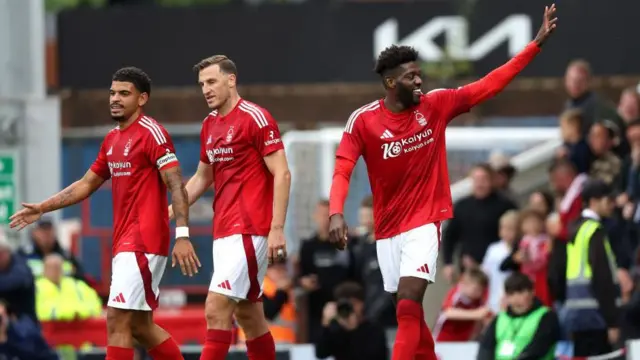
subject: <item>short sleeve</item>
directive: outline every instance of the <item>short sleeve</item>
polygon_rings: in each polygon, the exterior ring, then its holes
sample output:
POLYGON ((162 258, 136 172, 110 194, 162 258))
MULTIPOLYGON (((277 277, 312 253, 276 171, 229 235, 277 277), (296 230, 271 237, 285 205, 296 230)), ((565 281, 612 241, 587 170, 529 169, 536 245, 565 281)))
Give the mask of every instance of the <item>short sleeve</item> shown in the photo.
POLYGON ((171 138, 164 127, 155 122, 149 122, 142 125, 150 131, 146 139, 146 146, 145 150, 150 162, 155 163, 159 170, 165 170, 179 165, 178 159, 175 153, 175 149, 171 138))
POLYGON ((440 113, 447 117, 447 124, 459 115, 468 112, 471 108, 471 106, 467 92, 463 86, 456 89, 434 89, 426 94, 430 104, 435 105, 440 113))
POLYGON ((346 158, 356 163, 362 154, 363 146, 363 142, 360 134, 359 125, 361 121, 358 116, 356 118, 350 119, 347 123, 340 142, 336 151, 336 156, 346 158))
POLYGON ((200 161, 206 164, 209 164, 209 160, 207 155, 206 152, 206 148, 207 132, 206 119, 203 123, 202 128, 200 134, 200 161))
POLYGON ((252 136, 254 145, 263 157, 279 150, 284 149, 284 147, 278 125, 271 115, 266 111, 257 108, 253 113, 255 114, 253 126, 253 132, 252 136))
POLYGON ((108 180, 111 176, 110 169, 109 167, 105 149, 105 142, 104 140, 100 147, 97 157, 92 165, 91 164, 90 170, 102 178, 108 180))

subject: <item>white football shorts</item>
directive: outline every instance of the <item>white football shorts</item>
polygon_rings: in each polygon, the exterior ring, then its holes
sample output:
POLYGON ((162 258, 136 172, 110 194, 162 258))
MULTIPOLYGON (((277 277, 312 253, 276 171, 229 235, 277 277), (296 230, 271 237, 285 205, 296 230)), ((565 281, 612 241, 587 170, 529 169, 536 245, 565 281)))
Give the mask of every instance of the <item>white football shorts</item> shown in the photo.
POLYGON ((167 257, 153 254, 147 254, 140 252, 122 252, 117 254, 112 261, 112 274, 108 306, 114 308, 129 310, 152 311, 156 309, 158 305, 159 287, 167 262, 167 257))
POLYGON ((248 300, 253 301, 260 301, 262 294, 263 283, 268 265, 267 252, 268 246, 267 237, 242 234, 237 234, 213 240, 213 273, 210 285, 209 291, 224 295, 236 301, 248 300))
POLYGON ((376 241, 378 262, 382 274, 385 292, 396 293, 398 289, 398 284, 401 277, 416 277, 432 282, 435 280, 437 261, 441 237, 441 233, 440 222, 423 225, 387 239, 380 239, 376 241))

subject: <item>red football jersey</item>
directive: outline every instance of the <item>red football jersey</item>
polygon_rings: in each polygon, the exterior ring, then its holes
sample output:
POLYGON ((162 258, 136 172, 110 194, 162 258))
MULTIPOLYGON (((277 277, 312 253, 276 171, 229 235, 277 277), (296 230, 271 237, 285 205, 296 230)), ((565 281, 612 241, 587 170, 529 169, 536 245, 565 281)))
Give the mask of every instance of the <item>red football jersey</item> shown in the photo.
POLYGON ((348 121, 336 155, 356 162, 361 155, 365 160, 373 196, 375 231, 376 239, 386 239, 426 224, 444 220, 452 217, 452 204, 446 157, 445 130, 448 123, 456 116, 469 110, 470 106, 467 92, 461 89, 439 89, 422 96, 420 104, 401 113, 393 113, 385 107, 383 100, 377 100, 353 112, 348 121))
POLYGON ((169 227, 167 190, 159 171, 179 165, 172 140, 164 127, 148 116, 142 115, 124 131, 117 128, 110 131, 105 137, 95 161, 89 169, 106 180, 111 179, 114 223, 113 240, 113 255, 122 252, 140 252, 168 256, 170 244, 170 232, 169 227))
POLYGON ((214 214, 213 238, 216 239, 236 234, 246 234, 267 236, 270 229, 273 212, 273 177, 262 158, 276 151, 284 148, 276 122, 266 110, 245 100, 241 99, 232 111, 225 116, 219 116, 217 111, 211 112, 203 122, 201 133, 201 142, 200 161, 213 166, 215 198, 213 205, 214 214))
MULTIPOLYGON (((460 320, 448 320, 445 316, 440 315, 434 328, 433 335, 437 342, 464 342, 472 340, 472 336, 478 325, 478 321, 460 320)), ((461 292, 459 288, 460 284, 457 284, 449 290, 443 302, 442 309, 443 311, 450 308, 456 308, 468 310, 477 309, 485 304, 488 296, 486 289, 481 299, 473 300, 465 297, 461 292)))

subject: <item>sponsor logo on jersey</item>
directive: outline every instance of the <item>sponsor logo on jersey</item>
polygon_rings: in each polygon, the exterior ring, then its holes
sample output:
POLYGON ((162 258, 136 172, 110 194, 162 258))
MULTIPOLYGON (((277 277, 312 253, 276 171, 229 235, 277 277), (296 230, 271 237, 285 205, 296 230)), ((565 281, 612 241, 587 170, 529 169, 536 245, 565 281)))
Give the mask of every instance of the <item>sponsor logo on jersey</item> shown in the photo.
POLYGON ((231 142, 233 136, 234 130, 234 126, 230 126, 230 127, 228 131, 225 139, 227 143, 231 142))
POLYGON ((132 175, 131 174, 132 165, 131 162, 120 162, 122 161, 115 162, 110 162, 112 161, 108 162, 109 169, 112 177, 128 176, 132 175))
POLYGON ((130 149, 132 145, 132 139, 130 138, 126 144, 124 148, 124 153, 123 151, 124 156, 128 156, 130 149))
POLYGON ((168 152, 157 160, 157 165, 158 169, 161 169, 166 165, 173 162, 178 161, 177 156, 173 153, 172 153, 168 150, 166 151, 168 152))
POLYGON ((265 146, 267 146, 280 143, 282 139, 278 138, 274 138, 275 134, 274 131, 270 131, 269 136, 269 140, 265 141, 265 146))
POLYGON ((419 149, 434 141, 434 137, 431 137, 432 133, 432 129, 425 129, 425 130, 406 138, 400 140, 382 144, 383 155, 383 159, 395 158, 404 153, 408 153, 419 149))
POLYGON ((206 150, 207 156, 211 164, 218 162, 223 162, 230 161, 234 159, 233 154, 233 149, 230 147, 223 147, 221 148, 215 148, 210 150, 206 150))

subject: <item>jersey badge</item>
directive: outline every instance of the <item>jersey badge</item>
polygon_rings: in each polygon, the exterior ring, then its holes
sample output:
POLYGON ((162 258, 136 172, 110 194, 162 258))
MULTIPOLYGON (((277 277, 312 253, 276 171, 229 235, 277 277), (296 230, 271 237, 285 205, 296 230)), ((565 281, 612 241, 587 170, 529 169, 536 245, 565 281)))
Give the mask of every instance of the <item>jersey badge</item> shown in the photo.
POLYGON ((418 122, 420 126, 426 126, 427 124, 427 120, 425 116, 423 114, 416 110, 414 113, 416 121, 418 122))
POLYGON ((124 148, 123 156, 128 156, 129 153, 132 145, 132 140, 130 137, 124 148))
POLYGON ((233 136, 234 130, 234 126, 230 126, 230 127, 227 133, 226 137, 226 141, 227 143, 231 142, 233 136))

